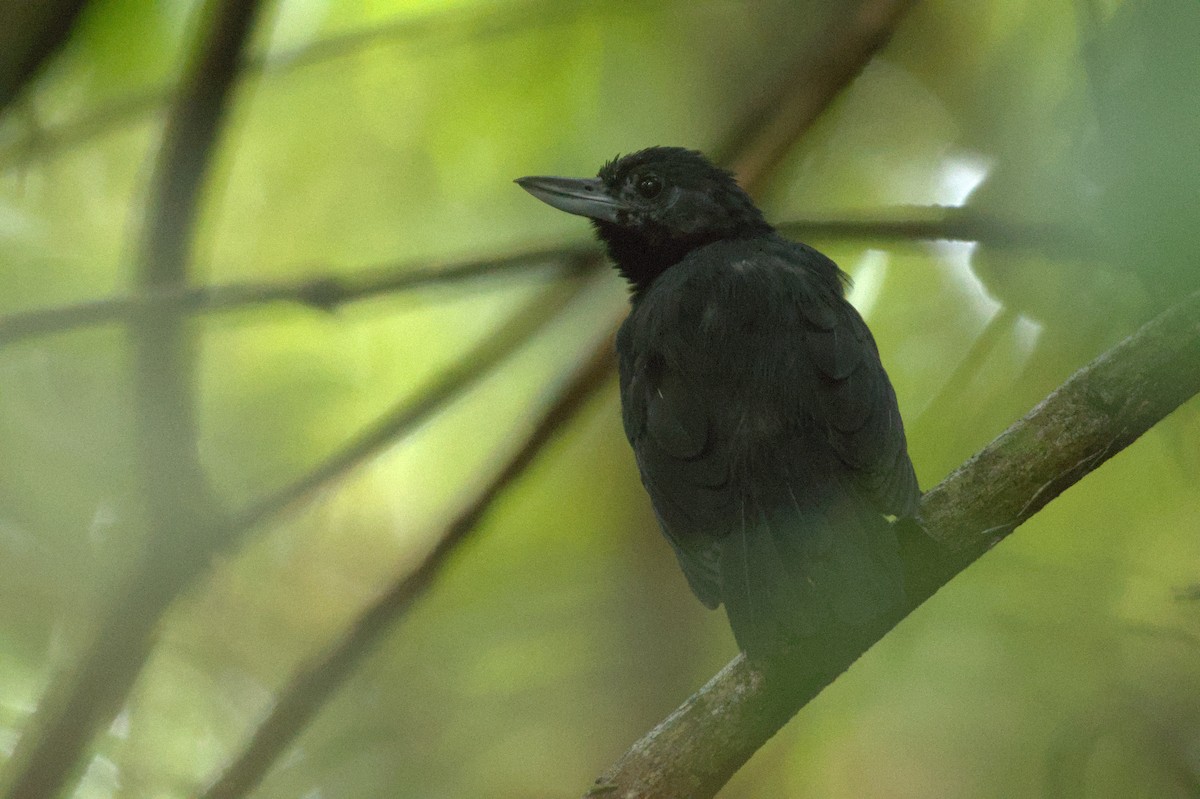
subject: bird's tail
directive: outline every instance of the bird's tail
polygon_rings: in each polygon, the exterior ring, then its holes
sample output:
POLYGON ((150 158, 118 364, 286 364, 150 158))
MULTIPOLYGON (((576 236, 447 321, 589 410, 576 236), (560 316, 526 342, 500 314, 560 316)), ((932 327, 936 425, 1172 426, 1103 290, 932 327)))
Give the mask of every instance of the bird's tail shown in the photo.
POLYGON ((768 658, 794 646, 828 649, 860 640, 870 642, 873 628, 896 619, 904 603, 903 574, 896 537, 892 524, 851 495, 830 502, 828 497, 818 509, 800 510, 791 502, 782 510, 763 510, 763 504, 747 508, 741 524, 723 540, 720 567, 722 599, 738 645, 751 657, 768 658))

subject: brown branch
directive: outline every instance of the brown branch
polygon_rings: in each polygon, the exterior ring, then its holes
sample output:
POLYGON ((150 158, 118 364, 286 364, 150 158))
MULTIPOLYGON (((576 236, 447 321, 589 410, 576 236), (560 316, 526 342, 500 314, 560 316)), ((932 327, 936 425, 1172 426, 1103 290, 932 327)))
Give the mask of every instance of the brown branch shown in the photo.
MULTIPOLYGON (((76 669, 52 684, 21 740, 6 795, 10 799, 57 796, 74 779, 88 743, 99 729, 109 723, 133 684, 149 649, 157 620, 178 589, 199 566, 195 556, 212 525, 219 523, 220 512, 200 466, 194 432, 192 349, 184 318, 154 308, 138 314, 131 328, 136 412, 140 430, 139 455, 149 530, 145 557, 127 585, 127 595, 111 609, 76 669)), ((223 0, 206 9, 211 14, 170 114, 149 191, 137 263, 138 282, 146 289, 171 289, 186 283, 190 248, 202 188, 221 127, 244 44, 252 30, 258 4, 252 0, 223 0)))
POLYGON ((269 769, 364 657, 430 587, 457 547, 475 532, 496 501, 512 483, 518 480, 544 449, 611 377, 615 370, 611 338, 607 335, 574 370, 524 438, 491 479, 476 493, 468 499, 439 537, 436 545, 415 569, 396 580, 375 602, 360 614, 343 637, 294 676, 240 754, 201 794, 201 799, 240 799, 255 789, 269 769))
POLYGON ((125 322, 141 312, 153 309, 165 312, 198 314, 229 311, 262 304, 289 303, 329 312, 353 302, 435 286, 453 285, 547 267, 569 275, 599 266, 599 249, 593 245, 569 245, 528 250, 507 256, 432 264, 385 264, 349 273, 276 281, 243 282, 204 286, 177 286, 149 292, 13 313, 0 318, 0 347, 37 337, 88 327, 125 322))
MULTIPOLYGON (((928 581, 911 595, 911 610, 1059 494, 1135 440, 1200 389, 1200 296, 1200 292, 1159 316, 1081 370, 994 441, 922 497, 921 522, 947 553, 928 581)), ((871 640, 827 666, 821 683, 794 683, 771 668, 758 668, 739 656, 617 761, 601 778, 588 795, 611 795, 626 799, 711 798, 730 777, 777 730, 870 644, 871 640)))
POLYGON ((923 497, 921 513, 929 533, 961 555, 960 568, 979 556, 1076 481, 1128 445, 1200 389, 1200 294, 1195 294, 1157 317, 1080 371, 1001 436, 923 497))

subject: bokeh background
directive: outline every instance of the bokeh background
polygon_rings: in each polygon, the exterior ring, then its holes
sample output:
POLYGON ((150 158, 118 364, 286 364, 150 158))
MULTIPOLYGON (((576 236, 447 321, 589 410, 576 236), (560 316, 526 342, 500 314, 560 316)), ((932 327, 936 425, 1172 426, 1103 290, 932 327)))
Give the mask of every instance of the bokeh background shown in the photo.
MULTIPOLYGON (((854 223, 809 237, 856 279, 851 297, 871 325, 898 393, 920 482, 929 488, 1090 359, 1200 281, 1200 4, 1192 0, 926 0, 901 16, 890 40, 766 174, 758 195, 771 221, 854 223), (927 232, 966 219, 973 233, 941 242, 927 232)), ((587 224, 535 202, 510 182, 524 174, 591 174, 612 155, 655 144, 726 148, 748 112, 808 53, 838 45, 822 35, 849 3, 547 0, 279 0, 263 8, 203 194, 191 279, 201 285, 354 275, 375 266, 437 267, 590 242, 587 224)), ((548 256, 469 280, 378 293, 327 312, 296 302, 261 303, 193 318, 200 461, 222 502, 235 510, 304 475, 404 398, 419 397, 439 374, 565 280, 575 287, 562 313, 419 428, 304 496, 223 552, 162 618, 152 655, 114 721, 96 737, 73 795, 90 799, 192 796, 236 754, 294 672, 343 636, 359 612, 419 563, 578 361, 605 337, 626 300, 619 278, 602 269, 567 278, 548 256)), ((907 620, 762 748, 721 797, 1196 797, 1200 786, 1200 411, 1194 401, 1057 500, 907 620)), ((268 773, 254 797, 571 797, 736 653, 725 619, 693 600, 642 494, 609 381, 498 501, 418 602, 390 628, 268 773)), ((100 616, 147 542, 128 336, 120 323, 3 343, 0 359, 0 765, 11 757, 49 687, 88 648, 100 616)), ((190 0, 90 0, 64 43, 0 117, 0 317, 132 292, 131 260, 170 96, 206 15, 190 0)))

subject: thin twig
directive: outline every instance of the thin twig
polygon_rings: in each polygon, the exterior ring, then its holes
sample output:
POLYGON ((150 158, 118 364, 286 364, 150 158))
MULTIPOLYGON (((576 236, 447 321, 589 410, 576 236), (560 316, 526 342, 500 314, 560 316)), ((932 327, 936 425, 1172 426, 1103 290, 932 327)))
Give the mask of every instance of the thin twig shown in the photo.
POLYGON ((505 256, 458 261, 445 264, 386 264, 348 273, 275 281, 244 282, 202 286, 180 286, 168 289, 19 312, 0 317, 0 347, 37 337, 88 327, 124 322, 146 309, 197 314, 237 310, 256 305, 283 303, 295 304, 329 313, 349 303, 436 286, 453 285, 540 269, 549 269, 559 275, 595 268, 600 262, 598 248, 586 244, 535 248, 505 256))
POLYGON ((944 421, 954 417, 946 411, 950 402, 957 402, 995 349, 1004 333, 1008 331, 1018 319, 1018 312, 1006 304, 996 311, 970 346, 947 379, 937 391, 933 398, 911 423, 914 428, 926 419, 944 421))
POLYGON ((240 753, 201 795, 201 799, 240 799, 254 790, 268 770, 359 663, 432 584, 454 552, 475 531, 501 495, 520 478, 545 448, 613 375, 615 367, 610 336, 605 336, 555 393, 554 398, 494 475, 466 501, 437 539, 437 543, 416 568, 398 578, 377 600, 360 614, 342 638, 294 676, 240 753))
POLYGON ((1159 316, 1080 371, 982 451, 971 458, 923 497, 920 510, 922 525, 945 549, 934 578, 910 599, 912 606, 856 649, 827 664, 821 680, 796 684, 772 669, 755 667, 740 655, 675 712, 628 751, 596 783, 624 799, 663 799, 686 796, 696 799, 712 797, 735 771, 787 721, 862 652, 941 586, 1074 483, 1141 435, 1200 390, 1200 296, 1200 292, 1159 316))
POLYGON ((1102 262, 1109 257, 1085 231, 1040 224, 1022 224, 997 218, 966 207, 926 206, 907 205, 888 208, 868 214, 860 212, 822 219, 809 219, 783 222, 777 226, 781 233, 807 239, 890 243, 914 241, 941 241, 974 242, 992 249, 1035 254, 1056 260, 1102 262))
MULTIPOLYGON (((139 438, 139 454, 149 529, 145 557, 129 578, 126 595, 110 609, 78 667, 52 684, 22 738, 6 793, 8 799, 33 799, 57 796, 76 776, 86 747, 96 732, 110 721, 133 684, 150 649, 153 628, 177 589, 201 565, 195 556, 212 525, 220 523, 221 509, 211 493, 199 461, 194 432, 192 349, 184 317, 150 307, 137 315, 130 330, 139 438)), ((186 284, 195 219, 202 188, 228 104, 244 44, 252 30, 259 4, 253 0, 224 0, 204 9, 211 14, 170 114, 149 191, 136 267, 139 285, 148 290, 171 290, 186 284)))
MULTIPOLYGON (((0 317, 0 347, 43 336, 90 327, 124 322, 140 311, 150 307, 194 314, 226 312, 264 304, 289 303, 329 313, 353 302, 428 288, 463 284, 495 277, 523 274, 536 269, 551 269, 555 275, 593 268, 600 264, 598 244, 590 243, 531 248, 504 256, 462 260, 441 264, 390 263, 342 273, 329 272, 317 276, 273 281, 251 281, 202 286, 189 286, 17 312, 0 317)), ((994 247, 1046 252, 1068 248, 1075 258, 1085 253, 1065 232, 1033 227, 1019 228, 960 209, 920 206, 881 209, 876 215, 786 221, 776 226, 783 234, 808 240, 881 242, 886 243, 923 240, 975 241, 994 247)))

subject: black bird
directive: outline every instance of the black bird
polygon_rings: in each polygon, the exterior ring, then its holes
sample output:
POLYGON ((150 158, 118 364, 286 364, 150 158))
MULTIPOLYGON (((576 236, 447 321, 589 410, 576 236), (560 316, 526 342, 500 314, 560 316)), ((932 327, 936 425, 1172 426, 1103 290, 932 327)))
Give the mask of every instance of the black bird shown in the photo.
POLYGON ((631 286, 631 310, 617 336, 624 427, 657 516, 694 592, 709 609, 723 603, 739 646, 753 657, 770 657, 803 642, 856 639, 875 624, 896 616, 904 600, 902 572, 895 534, 885 515, 904 517, 914 513, 919 494, 894 393, 866 324, 844 296, 847 277, 831 260, 809 246, 780 237, 730 173, 715 166, 699 152, 673 147, 654 147, 608 162, 595 178, 524 177, 516 183, 554 208, 590 218, 616 267, 631 286))

